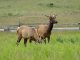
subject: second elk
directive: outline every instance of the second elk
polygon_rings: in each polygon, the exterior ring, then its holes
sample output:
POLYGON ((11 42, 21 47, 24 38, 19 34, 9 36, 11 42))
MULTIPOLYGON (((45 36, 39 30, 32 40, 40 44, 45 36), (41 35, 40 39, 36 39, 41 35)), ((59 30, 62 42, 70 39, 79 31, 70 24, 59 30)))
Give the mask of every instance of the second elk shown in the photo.
POLYGON ((41 40, 40 39, 35 29, 36 28, 34 28, 27 26, 23 25, 17 28, 17 30, 18 38, 16 44, 18 45, 22 38, 24 39, 24 43, 25 47, 28 39, 30 43, 33 41, 40 43, 41 40))

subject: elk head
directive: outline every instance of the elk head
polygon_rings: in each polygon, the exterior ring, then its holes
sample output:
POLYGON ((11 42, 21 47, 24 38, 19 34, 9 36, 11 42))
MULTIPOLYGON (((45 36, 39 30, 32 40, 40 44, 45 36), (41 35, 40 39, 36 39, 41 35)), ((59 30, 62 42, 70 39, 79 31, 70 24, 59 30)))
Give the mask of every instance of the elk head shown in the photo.
POLYGON ((50 21, 49 22, 53 24, 59 23, 56 21, 56 15, 49 15, 51 16, 46 15, 45 16, 49 18, 50 21))

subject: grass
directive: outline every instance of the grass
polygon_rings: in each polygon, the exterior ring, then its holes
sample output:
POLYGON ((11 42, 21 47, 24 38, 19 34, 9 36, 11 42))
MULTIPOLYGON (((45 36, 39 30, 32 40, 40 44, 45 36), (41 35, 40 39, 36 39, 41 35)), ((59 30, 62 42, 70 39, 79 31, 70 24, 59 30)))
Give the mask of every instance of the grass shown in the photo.
POLYGON ((78 0, 48 0, 50 1, 46 0, 32 0, 34 1, 30 0, 0 0, 0 25, 16 24, 18 24, 19 20, 23 23, 27 23, 25 24, 30 23, 37 23, 35 22, 39 23, 37 22, 42 23, 47 23, 48 22, 48 18, 47 18, 43 15, 47 14, 48 15, 53 14, 57 14, 58 16, 57 15, 57 19, 59 23, 59 24, 66 23, 76 23, 80 22, 80 16, 79 18, 80 14, 80 1, 78 0), (53 6, 51 7, 50 8, 50 3, 53 3, 53 6))
MULTIPOLYGON (((21 41, 19 46, 16 46, 16 42, 17 38, 16 33, 4 32, 0 32, 0 60, 80 60, 80 31, 67 31, 69 32, 63 31, 65 32, 55 32, 52 34, 50 43, 44 44, 45 43, 41 44, 29 43, 28 42, 27 47, 24 47, 23 42, 23 40, 21 41)), ((3 25, 7 25, 12 24, 10 25, 18 24, 19 22, 20 20, 20 22, 28 24, 29 23, 33 24, 34 23, 48 23, 48 18, 47 18, 43 15, 57 14, 57 19, 59 23, 57 24, 63 24, 67 23, 65 24, 79 23, 80 21, 80 0, 32 0, 34 1, 30 0, 0 0, 0 26, 3 25), (51 3, 53 3, 53 6, 50 6, 51 3)))
POLYGON ((0 60, 80 60, 80 31, 69 31, 65 32, 66 31, 62 32, 55 32, 52 34, 50 43, 44 44, 45 43, 41 44, 35 44, 34 42, 30 44, 29 42, 27 45, 27 46, 26 48, 23 44, 23 39, 20 43, 19 46, 16 46, 16 43, 17 37, 15 33, 4 32, 0 32, 0 38, 1 36, 0 41, 0 60))

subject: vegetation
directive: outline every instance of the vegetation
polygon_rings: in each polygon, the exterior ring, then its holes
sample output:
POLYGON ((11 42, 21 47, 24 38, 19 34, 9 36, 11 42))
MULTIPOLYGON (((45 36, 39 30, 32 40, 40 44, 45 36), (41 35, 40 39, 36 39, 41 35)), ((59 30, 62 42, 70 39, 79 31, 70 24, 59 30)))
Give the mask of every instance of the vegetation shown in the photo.
MULTIPOLYGON (((24 47, 23 41, 21 41, 19 46, 16 46, 17 37, 16 33, 4 32, 0 32, 0 60, 80 60, 80 31, 70 31, 66 32, 64 31, 62 32, 55 32, 52 34, 50 43, 44 44, 45 43, 41 44, 35 44, 34 42, 30 44, 29 42, 27 45, 27 47, 24 47)), ((80 0, 0 0, 0 26, 3 25, 7 25, 12 24, 10 25, 18 24, 19 22, 28 24, 29 23, 33 24, 34 23, 48 23, 48 18, 47 18, 43 15, 57 14, 57 19, 59 23, 57 24, 63 24, 67 23, 65 24, 79 23, 80 21, 80 0)))
POLYGON ((50 43, 44 44, 45 43, 41 44, 35 44, 34 42, 30 44, 29 41, 26 47, 24 46, 23 41, 23 40, 21 41, 19 46, 16 46, 16 41, 17 37, 15 33, 4 32, 0 32, 0 60, 80 60, 80 31, 71 31, 65 32, 66 31, 62 32, 55 32, 52 34, 50 43))

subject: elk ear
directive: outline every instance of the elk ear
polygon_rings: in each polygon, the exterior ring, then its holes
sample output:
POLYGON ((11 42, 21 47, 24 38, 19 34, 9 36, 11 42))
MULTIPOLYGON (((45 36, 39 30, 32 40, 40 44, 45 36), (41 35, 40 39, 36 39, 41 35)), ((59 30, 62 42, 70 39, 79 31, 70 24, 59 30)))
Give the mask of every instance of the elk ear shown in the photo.
POLYGON ((46 17, 50 17, 51 16, 45 15, 46 17))

